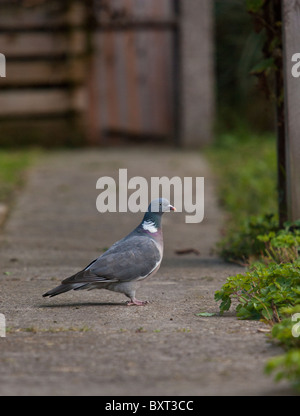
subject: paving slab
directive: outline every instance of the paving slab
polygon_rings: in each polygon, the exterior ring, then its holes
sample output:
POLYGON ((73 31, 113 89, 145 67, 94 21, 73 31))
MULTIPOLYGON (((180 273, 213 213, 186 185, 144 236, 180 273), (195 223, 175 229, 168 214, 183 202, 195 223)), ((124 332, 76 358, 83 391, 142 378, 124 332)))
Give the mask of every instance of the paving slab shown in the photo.
POLYGON ((262 372, 267 359, 282 352, 280 348, 272 344, 261 330, 266 328, 262 322, 237 320, 232 310, 223 316, 218 316, 218 306, 214 300, 214 293, 230 275, 243 272, 243 267, 223 262, 215 253, 214 248, 219 238, 224 216, 218 205, 213 175, 207 161, 197 152, 150 147, 126 147, 120 148, 54 151, 43 154, 29 172, 27 184, 19 194, 1 232, 0 243, 0 312, 5 315, 7 327, 6 338, 0 338, 0 395, 99 395, 104 396, 179 395, 287 395, 293 393, 285 382, 277 384, 262 372), (127 307, 124 295, 103 290, 69 292, 52 299, 44 299, 41 295, 61 281, 85 266, 113 243, 131 231, 142 219, 142 213, 99 213, 96 208, 96 200, 100 191, 95 188, 99 177, 110 176, 117 180, 120 168, 128 168, 128 177, 142 176, 149 180, 153 176, 205 177, 205 220, 198 224, 186 224, 185 213, 169 213, 164 215, 163 222, 165 248, 163 262, 158 273, 141 284, 137 292, 138 298, 150 300, 145 307, 127 307), (191 248, 200 253, 177 255, 176 251, 191 248), (217 314, 210 317, 195 316, 200 312, 209 312, 217 314))

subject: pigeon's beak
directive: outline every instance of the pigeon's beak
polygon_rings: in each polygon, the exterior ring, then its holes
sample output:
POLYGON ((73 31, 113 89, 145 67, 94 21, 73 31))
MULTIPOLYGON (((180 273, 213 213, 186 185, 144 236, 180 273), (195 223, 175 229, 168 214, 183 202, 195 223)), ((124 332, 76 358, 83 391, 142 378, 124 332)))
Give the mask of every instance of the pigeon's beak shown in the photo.
POLYGON ((174 211, 175 213, 176 209, 174 206, 170 205, 169 204, 170 211, 174 211))

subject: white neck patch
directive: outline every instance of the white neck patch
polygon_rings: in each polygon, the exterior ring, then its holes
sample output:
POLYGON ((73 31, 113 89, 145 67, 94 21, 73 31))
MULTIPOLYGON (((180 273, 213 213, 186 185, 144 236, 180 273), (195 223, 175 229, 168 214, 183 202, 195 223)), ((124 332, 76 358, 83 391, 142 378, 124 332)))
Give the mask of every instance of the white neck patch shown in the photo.
POLYGON ((159 230, 156 227, 154 222, 147 220, 149 221, 144 221, 142 224, 143 229, 150 232, 151 233, 155 233, 159 230))

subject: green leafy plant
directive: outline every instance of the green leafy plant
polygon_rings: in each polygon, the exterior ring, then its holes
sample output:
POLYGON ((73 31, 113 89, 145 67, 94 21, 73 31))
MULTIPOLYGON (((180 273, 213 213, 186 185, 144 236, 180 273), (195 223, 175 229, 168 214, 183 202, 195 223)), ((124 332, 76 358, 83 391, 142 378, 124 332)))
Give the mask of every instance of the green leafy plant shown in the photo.
POLYGON ((277 340, 278 342, 286 348, 300 348, 300 340, 299 323, 297 324, 300 320, 300 304, 292 307, 288 307, 282 308, 282 313, 285 317, 278 323, 274 325, 271 332, 273 339, 277 340))
POLYGON ((293 223, 286 223, 284 229, 257 236, 257 240, 265 245, 259 257, 259 261, 251 262, 247 273, 229 277, 221 289, 215 293, 215 301, 221 301, 220 308, 220 314, 230 309, 232 301, 236 301, 236 314, 241 319, 261 319, 272 326, 271 336, 274 341, 286 348, 287 352, 268 361, 265 367, 266 374, 276 373, 275 380, 288 379, 295 387, 300 389, 300 337, 296 329, 294 317, 300 315, 300 259, 299 255, 300 243, 300 220, 293 223))
POLYGON ((300 334, 297 322, 299 320, 294 318, 294 317, 298 318, 300 314, 300 305, 296 305, 298 306, 283 308, 282 312, 288 316, 282 320, 282 321, 274 325, 272 329, 272 338, 281 344, 287 351, 286 353, 269 359, 265 367, 265 371, 267 374, 276 373, 275 380, 279 381, 282 379, 288 379, 294 387, 300 390, 300 334))
POLYGON ((267 215, 253 216, 247 218, 242 221, 238 230, 234 228, 228 230, 226 236, 218 243, 217 247, 221 256, 228 261, 236 262, 244 264, 248 264, 249 258, 259 256, 265 251, 265 241, 258 238, 258 237, 267 233, 275 232, 278 228, 278 220, 274 214, 265 214, 267 215))
POLYGON ((246 5, 249 12, 255 13, 260 11, 262 7, 265 2, 265 0, 246 0, 246 5))
POLYGON ((226 282, 221 289, 215 292, 215 301, 221 301, 220 308, 221 315, 230 308, 233 299, 237 301, 236 312, 237 316, 241 319, 262 319, 272 325, 276 322, 280 322, 282 307, 300 304, 300 259, 292 263, 278 264, 273 263, 268 266, 259 264, 245 274, 240 274, 227 278, 226 282))
POLYGON ((267 234, 258 236, 257 239, 265 244, 265 246, 262 254, 260 260, 266 264, 274 262, 278 263, 291 262, 295 261, 299 257, 300 243, 300 221, 298 221, 293 224, 286 224, 286 229, 279 230, 276 234, 273 230, 267 234))
POLYGON ((293 387, 300 390, 300 348, 296 349, 291 349, 285 354, 280 355, 275 357, 268 361, 267 366, 266 364, 265 370, 267 374, 271 374, 272 372, 276 372, 275 380, 279 381, 283 379, 288 379, 292 383, 293 387))

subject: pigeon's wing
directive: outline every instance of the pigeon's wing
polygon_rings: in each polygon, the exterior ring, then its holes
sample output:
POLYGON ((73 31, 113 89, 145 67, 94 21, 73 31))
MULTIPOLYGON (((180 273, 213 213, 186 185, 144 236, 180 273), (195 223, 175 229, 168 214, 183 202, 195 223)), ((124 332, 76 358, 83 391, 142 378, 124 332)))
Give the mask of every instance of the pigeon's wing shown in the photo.
POLYGON ((149 238, 138 236, 131 236, 133 237, 121 240, 115 244, 101 256, 80 272, 64 280, 63 283, 82 283, 103 282, 103 283, 135 280, 146 277, 159 266, 161 259, 161 254, 155 241, 149 238))

